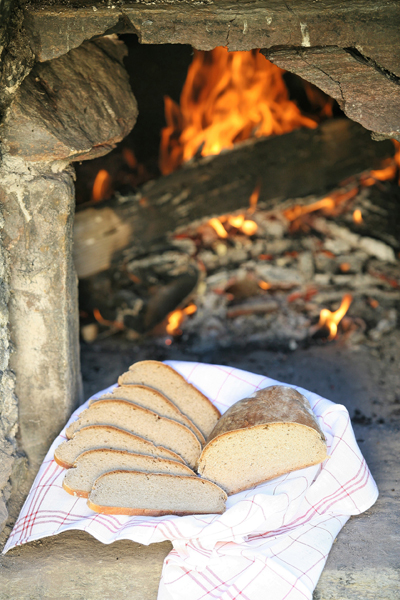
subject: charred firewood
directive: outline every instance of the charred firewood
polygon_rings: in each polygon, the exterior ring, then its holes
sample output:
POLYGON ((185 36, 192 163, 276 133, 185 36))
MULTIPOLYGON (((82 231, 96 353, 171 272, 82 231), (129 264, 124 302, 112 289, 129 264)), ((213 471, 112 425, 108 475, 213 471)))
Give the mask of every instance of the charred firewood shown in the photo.
POLYGON ((356 123, 343 119, 325 121, 316 130, 300 129, 284 135, 246 142, 215 157, 207 157, 192 161, 176 172, 144 185, 138 194, 114 198, 95 205, 83 205, 76 214, 74 246, 75 262, 78 274, 81 279, 111 268, 122 260, 144 254, 170 234, 196 221, 248 207, 249 198, 257 183, 261 185, 260 206, 267 209, 275 208, 288 199, 315 193, 323 193, 348 177, 367 169, 379 167, 381 160, 394 154, 393 145, 389 140, 378 143, 371 140, 369 132, 356 123))

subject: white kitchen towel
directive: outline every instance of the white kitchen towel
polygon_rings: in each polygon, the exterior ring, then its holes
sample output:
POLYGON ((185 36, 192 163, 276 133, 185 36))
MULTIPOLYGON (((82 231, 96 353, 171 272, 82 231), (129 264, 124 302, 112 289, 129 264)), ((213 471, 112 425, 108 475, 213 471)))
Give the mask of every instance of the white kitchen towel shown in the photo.
MULTIPOLYGON (((88 509, 85 499, 68 495, 61 486, 65 471, 53 460, 55 448, 65 439, 65 428, 52 445, 42 465, 3 552, 18 545, 73 529, 86 531, 102 542, 107 544, 120 539, 128 539, 145 545, 166 540, 172 541, 173 549, 165 560, 157 600, 265 600, 310 600, 335 537, 351 515, 357 515, 368 509, 377 500, 378 490, 357 445, 346 408, 296 386, 292 386, 306 396, 327 439, 329 458, 322 464, 288 474, 228 498, 226 512, 222 515, 139 517, 97 514, 88 509)), ((269 378, 229 367, 189 362, 166 361, 200 390, 223 412, 235 402, 265 387, 281 383, 269 378)), ((68 424, 77 418, 80 412, 88 406, 85 402, 72 416, 68 424)), ((93 396, 97 398, 115 385, 93 396)))

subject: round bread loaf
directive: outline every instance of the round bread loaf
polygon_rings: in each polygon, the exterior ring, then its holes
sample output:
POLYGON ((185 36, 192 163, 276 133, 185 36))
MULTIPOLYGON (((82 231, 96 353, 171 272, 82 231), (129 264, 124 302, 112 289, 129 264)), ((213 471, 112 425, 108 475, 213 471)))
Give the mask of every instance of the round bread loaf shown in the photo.
POLYGON ((317 464, 328 458, 325 439, 306 398, 293 388, 278 385, 266 388, 236 403, 225 412, 209 436, 199 460, 198 473, 203 477, 214 482, 221 487, 230 495, 253 487, 263 482, 289 472, 317 464))

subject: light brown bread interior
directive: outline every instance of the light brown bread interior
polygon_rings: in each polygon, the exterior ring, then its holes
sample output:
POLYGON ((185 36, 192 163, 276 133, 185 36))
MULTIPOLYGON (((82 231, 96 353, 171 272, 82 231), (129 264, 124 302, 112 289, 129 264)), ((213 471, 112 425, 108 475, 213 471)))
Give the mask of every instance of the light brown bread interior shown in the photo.
POLYGON ((90 426, 83 428, 76 432, 71 440, 61 443, 55 450, 54 458, 57 463, 64 468, 68 468, 72 467, 77 458, 84 452, 88 450, 104 448, 110 448, 118 450, 125 450, 146 455, 183 462, 183 459, 175 453, 161 446, 157 446, 151 442, 145 439, 114 427, 101 425, 99 426, 90 426))
POLYGON ((100 476, 96 481, 89 496, 88 505, 93 511, 108 514, 140 515, 159 516, 169 514, 183 515, 194 514, 206 514, 223 513, 225 509, 226 496, 225 492, 211 482, 195 477, 189 477, 175 476, 168 474, 141 473, 132 471, 117 471, 100 476))
POLYGON ((88 450, 80 455, 75 462, 73 468, 67 470, 63 482, 63 488, 70 494, 87 498, 96 479, 105 473, 116 470, 129 470, 158 473, 168 473, 173 475, 190 476, 195 476, 195 473, 188 467, 180 462, 147 456, 130 452, 108 449, 88 450))
POLYGON ((142 407, 153 411, 160 415, 179 422, 192 430, 202 445, 205 443, 205 438, 196 426, 167 398, 159 392, 147 386, 136 385, 130 386, 120 386, 114 389, 111 394, 106 394, 96 399, 90 401, 89 405, 102 400, 109 399, 121 399, 130 401, 142 407))
POLYGON ((236 493, 283 474, 317 464, 328 458, 325 439, 306 398, 295 390, 286 386, 273 386, 257 392, 250 397, 237 402, 223 415, 210 435, 199 460, 198 471, 200 475, 218 484, 229 494, 236 493))
POLYGON ((202 433, 206 438, 214 427, 220 416, 218 409, 198 390, 192 385, 187 383, 183 377, 168 365, 157 361, 142 361, 134 364, 129 368, 129 371, 123 374, 118 381, 120 385, 138 384, 149 386, 161 392, 178 407, 180 411, 190 419, 202 433))
POLYGON ((66 430, 66 434, 69 439, 80 429, 87 426, 96 424, 111 425, 123 429, 175 452, 181 456, 190 467, 194 468, 200 455, 202 445, 190 429, 177 422, 160 416, 153 412, 126 401, 120 400, 105 400, 94 403, 80 414, 78 420, 72 423, 66 430))
POLYGON ((260 425, 223 434, 216 438, 206 446, 199 461, 198 472, 201 476, 216 483, 230 495, 250 488, 286 473, 320 463, 327 458, 326 446, 318 433, 312 428, 295 423, 272 423, 265 425, 260 425))

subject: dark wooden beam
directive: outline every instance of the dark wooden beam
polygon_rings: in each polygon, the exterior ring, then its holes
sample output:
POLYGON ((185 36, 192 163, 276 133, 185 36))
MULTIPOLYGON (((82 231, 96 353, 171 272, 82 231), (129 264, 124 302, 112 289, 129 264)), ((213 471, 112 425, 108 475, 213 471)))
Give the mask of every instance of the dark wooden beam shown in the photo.
POLYGON ((244 143, 215 157, 208 157, 186 165, 172 174, 146 184, 136 196, 122 197, 81 209, 76 213, 74 252, 78 276, 85 277, 107 269, 115 262, 146 252, 169 233, 174 232, 196 221, 248 207, 249 198, 257 183, 261 184, 260 204, 269 210, 287 199, 325 192, 346 178, 364 170, 379 166, 380 160, 394 153, 393 144, 388 141, 378 143, 371 140, 369 133, 359 125, 345 119, 325 121, 316 130, 300 129, 284 135, 244 143))

